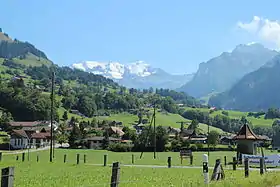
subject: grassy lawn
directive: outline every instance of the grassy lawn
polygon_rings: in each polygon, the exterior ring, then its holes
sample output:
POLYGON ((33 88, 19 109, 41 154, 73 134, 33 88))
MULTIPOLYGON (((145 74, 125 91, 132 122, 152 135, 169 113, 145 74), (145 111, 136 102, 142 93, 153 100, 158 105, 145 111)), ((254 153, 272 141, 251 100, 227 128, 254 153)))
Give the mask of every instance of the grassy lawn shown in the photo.
MULTIPOLYGON (((45 151, 34 153, 30 153, 30 161, 27 160, 27 154, 25 162, 15 160, 16 155, 3 155, 3 159, 0 164, 1 168, 9 166, 15 166, 15 186, 20 187, 35 187, 56 186, 60 187, 99 186, 109 186, 111 175, 111 169, 110 164, 114 162, 118 161, 122 164, 131 164, 131 155, 135 154, 135 165, 167 165, 167 157, 172 155, 172 165, 181 165, 179 159, 179 153, 169 152, 159 153, 154 161, 152 153, 144 153, 143 158, 139 159, 140 153, 117 153, 105 151, 83 150, 64 150, 60 149, 55 151, 55 159, 53 163, 49 163, 49 152, 45 151), (83 159, 83 154, 87 154, 87 163, 85 164, 81 161, 79 165, 76 165, 76 154, 80 154, 83 159), (105 167, 92 164, 103 164, 103 154, 108 154, 108 167, 105 167), (63 163, 63 155, 67 153, 67 163, 63 163), (40 159, 37 164, 36 160, 37 153, 40 159)), ((203 181, 202 169, 186 168, 156 168, 134 167, 129 167, 121 166, 120 175, 120 187, 141 186, 191 186, 195 187, 204 186, 203 181)), ((251 171, 249 178, 245 179, 243 170, 231 171, 233 170, 225 170, 226 180, 219 182, 212 182, 209 186, 255 186, 253 187, 274 186, 280 183, 280 173, 270 173, 263 176, 260 176, 258 171, 251 171)), ((229 158, 233 156, 234 152, 210 152, 210 166, 214 164, 216 158, 222 158, 225 154, 229 158)), ((203 153, 199 152, 194 152, 194 165, 201 166, 203 153)), ((183 165, 188 165, 190 160, 184 160, 183 165)), ((208 171, 211 177, 212 170, 208 171)))
MULTIPOLYGON (((260 116, 259 118, 251 117, 247 117, 248 113, 249 112, 244 112, 228 110, 224 110, 228 112, 228 117, 237 119, 241 119, 242 116, 245 116, 247 119, 249 121, 255 126, 271 127, 272 124, 275 119, 264 119, 264 115, 260 116)), ((195 109, 188 107, 184 108, 187 110, 200 110, 205 112, 209 112, 209 109, 205 108, 199 108, 195 109)), ((217 115, 223 115, 222 112, 222 110, 218 110, 220 111, 216 111, 210 114, 211 117, 213 117, 217 115)))

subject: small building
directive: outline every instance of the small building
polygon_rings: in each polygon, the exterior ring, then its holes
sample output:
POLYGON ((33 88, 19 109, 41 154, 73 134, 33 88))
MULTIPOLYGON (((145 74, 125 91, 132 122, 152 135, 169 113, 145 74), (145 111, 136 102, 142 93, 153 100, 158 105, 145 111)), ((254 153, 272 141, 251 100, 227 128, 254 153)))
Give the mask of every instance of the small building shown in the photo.
POLYGON ((10 134, 10 145, 12 149, 24 149, 28 147, 28 144, 29 140, 28 136, 24 130, 12 130, 12 132, 10 134))
POLYGON ((33 133, 31 136, 30 146, 33 148, 45 147, 50 145, 50 143, 51 137, 50 132, 41 132, 37 133, 33 133))
POLYGON ((235 141, 234 142, 233 138, 235 135, 231 136, 221 136, 219 142, 221 143, 219 144, 226 145, 233 145, 235 141))
POLYGON ((121 128, 111 126, 111 127, 107 129, 107 130, 109 134, 109 136, 113 135, 114 134, 118 136, 118 137, 122 137, 125 133, 121 130, 123 129, 119 129, 121 128))
MULTIPOLYGON (((90 149, 101 149, 102 147, 102 143, 105 137, 101 137, 95 136, 97 137, 93 137, 87 138, 85 139, 87 146, 90 149)), ((117 138, 109 137, 109 144, 112 143, 117 143, 122 141, 121 139, 117 138)))
POLYGON ((247 124, 244 124, 241 128, 237 135, 233 137, 233 140, 235 140, 237 144, 237 150, 238 160, 240 160, 242 159, 242 155, 240 154, 249 154, 253 155, 257 154, 257 148, 258 142, 262 140, 261 137, 258 136, 254 134, 254 133, 251 129, 247 124))

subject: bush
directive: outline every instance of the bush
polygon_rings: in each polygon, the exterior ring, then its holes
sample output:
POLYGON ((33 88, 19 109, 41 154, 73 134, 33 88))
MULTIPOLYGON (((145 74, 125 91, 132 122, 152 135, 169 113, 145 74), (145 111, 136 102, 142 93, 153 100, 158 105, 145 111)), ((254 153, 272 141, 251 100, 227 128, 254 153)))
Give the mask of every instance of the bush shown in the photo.
POLYGON ((116 152, 128 152, 130 151, 132 147, 130 145, 118 143, 112 143, 114 144, 110 144, 108 150, 116 152))
POLYGON ((230 115, 229 114, 228 111, 222 111, 222 114, 226 116, 230 115))
POLYGON ((195 145, 191 145, 190 148, 192 151, 196 151, 197 150, 197 146, 194 144, 195 145))
POLYGON ((204 147, 205 146, 201 143, 197 143, 196 145, 198 150, 199 149, 200 149, 204 147))

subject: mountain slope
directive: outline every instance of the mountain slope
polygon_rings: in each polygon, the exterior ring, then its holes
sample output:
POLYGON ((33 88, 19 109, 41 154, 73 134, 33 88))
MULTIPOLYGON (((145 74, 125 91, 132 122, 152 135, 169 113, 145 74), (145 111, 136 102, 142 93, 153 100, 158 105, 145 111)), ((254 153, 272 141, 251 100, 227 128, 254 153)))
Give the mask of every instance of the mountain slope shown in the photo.
POLYGON ((159 68, 154 68, 147 64, 142 61, 138 61, 133 63, 127 64, 122 64, 118 62, 107 62, 86 61, 84 62, 74 64, 70 67, 97 74, 102 75, 108 78, 112 79, 116 82, 122 85, 127 87, 141 89, 153 87, 156 88, 165 88, 174 89, 179 87, 191 79, 193 75, 172 75, 166 72, 159 68))
POLYGON ((227 52, 222 53, 221 55, 210 60, 204 63, 201 63, 198 70, 191 81, 186 84, 179 89, 181 91, 187 92, 187 93, 196 97, 202 97, 209 94, 213 92, 222 92, 227 90, 245 75, 251 72, 256 70, 263 65, 269 60, 279 53, 265 48, 260 44, 251 44, 249 45, 238 45, 231 53, 227 52))
POLYGON ((220 106, 224 108, 231 109, 246 111, 253 111, 266 110, 270 107, 280 107, 280 94, 279 96, 280 88, 279 82, 280 78, 280 55, 276 55, 273 59, 257 70, 246 75, 228 91, 217 95, 210 98, 209 103, 211 105, 220 106))

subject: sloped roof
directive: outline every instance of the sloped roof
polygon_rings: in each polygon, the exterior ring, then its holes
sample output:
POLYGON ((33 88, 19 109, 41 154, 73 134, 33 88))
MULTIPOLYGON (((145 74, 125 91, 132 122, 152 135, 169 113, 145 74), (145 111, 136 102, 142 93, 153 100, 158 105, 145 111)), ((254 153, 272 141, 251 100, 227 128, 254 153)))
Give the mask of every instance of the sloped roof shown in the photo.
POLYGON ((49 132, 45 132, 43 133, 33 133, 31 136, 31 138, 36 139, 45 139, 50 137, 50 133, 49 132))
POLYGON ((254 133, 251 129, 247 124, 244 124, 241 128, 237 135, 232 138, 235 140, 261 140, 261 138, 254 134, 254 133))
POLYGON ((110 127, 112 131, 120 136, 123 136, 125 134, 120 128, 111 126, 112 127, 110 127))
POLYGON ((13 129, 12 134, 15 134, 22 137, 27 138, 28 138, 28 136, 24 130, 14 130, 13 129))
POLYGON ((20 122, 12 121, 14 122, 10 122, 9 125, 13 127, 19 127, 17 126, 28 127, 32 127, 37 125, 43 122, 35 121, 30 121, 20 122))

